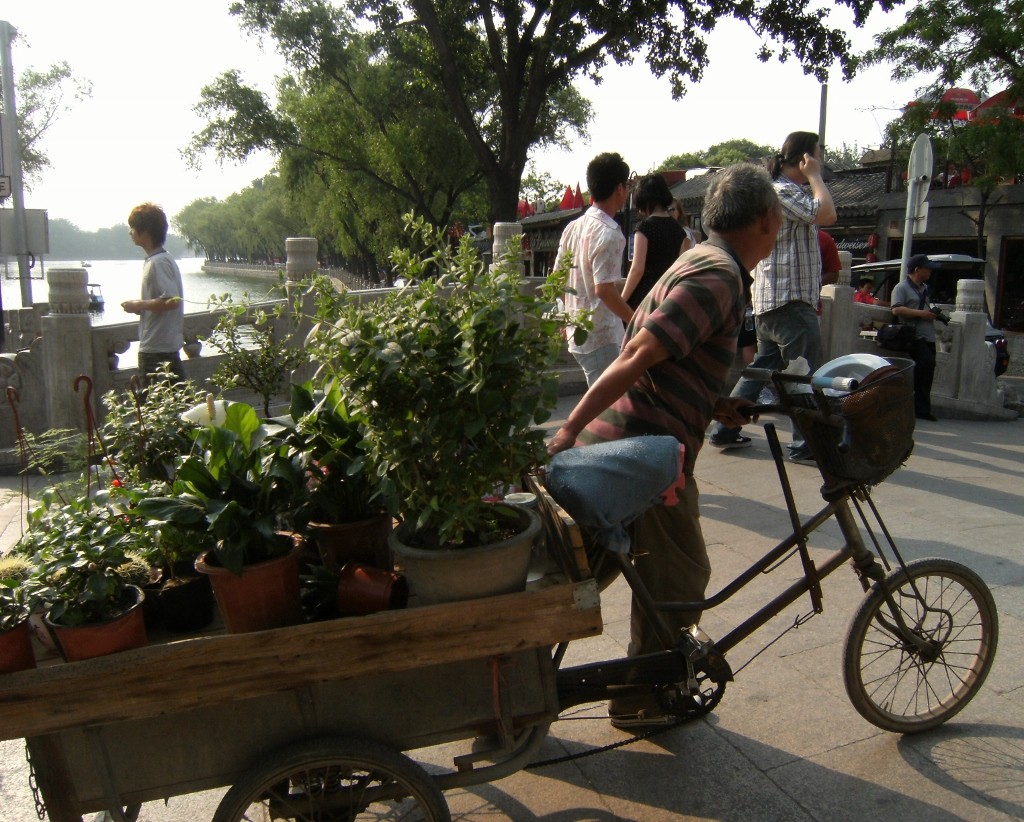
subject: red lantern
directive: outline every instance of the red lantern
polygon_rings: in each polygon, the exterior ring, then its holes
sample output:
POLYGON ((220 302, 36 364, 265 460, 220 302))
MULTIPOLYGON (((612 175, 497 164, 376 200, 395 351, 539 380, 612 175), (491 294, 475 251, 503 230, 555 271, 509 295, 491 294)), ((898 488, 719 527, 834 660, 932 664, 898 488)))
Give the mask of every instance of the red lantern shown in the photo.
POLYGON ((873 233, 868 236, 867 241, 867 247, 870 249, 876 249, 878 241, 878 237, 877 233, 873 233))
POLYGON ((877 261, 877 256, 873 251, 869 251, 866 255, 865 260, 868 263, 873 263, 877 261))

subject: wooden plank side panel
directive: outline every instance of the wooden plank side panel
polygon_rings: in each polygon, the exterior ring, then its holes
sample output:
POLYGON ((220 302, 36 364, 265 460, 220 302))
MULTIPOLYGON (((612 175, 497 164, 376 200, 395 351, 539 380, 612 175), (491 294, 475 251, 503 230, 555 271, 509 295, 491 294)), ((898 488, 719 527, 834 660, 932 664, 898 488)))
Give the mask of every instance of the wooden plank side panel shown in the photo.
POLYGON ((35 736, 69 728, 155 716, 207 705, 281 692, 316 683, 348 679, 545 646, 601 633, 602 622, 595 582, 589 581, 479 600, 398 611, 248 634, 203 637, 148 647, 96 659, 0 676, 0 739, 35 736))

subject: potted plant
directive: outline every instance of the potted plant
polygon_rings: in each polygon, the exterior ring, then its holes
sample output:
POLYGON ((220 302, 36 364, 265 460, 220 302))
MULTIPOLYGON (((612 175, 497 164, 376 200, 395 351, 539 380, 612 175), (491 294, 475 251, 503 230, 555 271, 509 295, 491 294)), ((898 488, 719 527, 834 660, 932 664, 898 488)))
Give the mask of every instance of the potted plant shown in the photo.
POLYGON ((191 450, 195 426, 182 419, 182 414, 204 400, 206 394, 191 382, 173 382, 157 379, 142 392, 136 389, 134 379, 131 391, 113 390, 103 394, 102 401, 105 411, 104 423, 99 436, 112 457, 121 481, 130 484, 149 481, 173 481, 176 462, 191 450))
POLYGON ((348 560, 384 568, 388 566, 387 539, 392 527, 392 517, 386 511, 373 484, 366 473, 366 456, 361 445, 363 420, 348 407, 336 381, 330 381, 322 390, 314 390, 311 383, 293 386, 288 431, 283 437, 290 454, 303 469, 306 477, 293 511, 296 527, 310 535, 316 544, 322 561, 327 568, 337 572, 348 560))
POLYGON ((214 615, 214 598, 209 575, 197 572, 195 565, 197 558, 215 546, 215 540, 210 533, 194 532, 164 522, 156 529, 156 554, 149 559, 158 570, 159 578, 155 593, 157 620, 162 627, 174 633, 187 633, 203 629, 212 622, 214 615))
POLYGON ((213 620, 213 596, 209 577, 196 571, 194 562, 201 553, 215 544, 211 534, 189 531, 168 523, 153 524, 142 515, 139 505, 142 500, 167 494, 171 487, 167 482, 139 481, 131 485, 118 484, 116 493, 127 502, 126 515, 132 518, 134 527, 145 532, 146 538, 128 555, 132 563, 123 569, 132 576, 131 582, 142 587, 145 593, 145 612, 148 628, 159 626, 176 633, 196 631, 208 625, 213 620))
POLYGON ((393 255, 397 275, 412 283, 374 303, 362 304, 332 295, 319 301, 318 322, 309 338, 318 359, 338 384, 353 412, 361 417, 368 475, 401 523, 389 541, 420 602, 449 598, 467 598, 523 588, 533 539, 541 528, 536 514, 520 507, 489 504, 482 499, 546 461, 542 431, 535 427, 547 419, 557 399, 557 381, 552 371, 563 345, 561 329, 569 320, 556 305, 565 288, 564 267, 536 291, 523 282, 514 252, 486 270, 468 241, 455 248, 421 219, 406 217, 411 243, 422 251, 400 250, 393 255), (453 570, 423 571, 444 559, 454 559, 464 566, 480 560, 481 587, 461 590, 453 570), (508 558, 493 559, 485 547, 500 542, 505 550, 522 533, 525 537, 508 558), (515 571, 511 579, 501 578, 506 568, 515 571))
POLYGON ((30 602, 46 608, 45 622, 64 658, 69 662, 145 645, 147 640, 141 607, 143 594, 140 588, 130 583, 129 576, 139 564, 131 558, 132 552, 142 551, 150 536, 146 529, 139 527, 119 489, 98 492, 94 497, 80 496, 63 505, 45 503, 30 515, 30 528, 16 546, 19 553, 30 555, 33 569, 25 585, 30 602))
POLYGON ((202 426, 196 433, 193 453, 179 462, 171 494, 140 500, 138 511, 148 519, 213 536, 215 547, 199 555, 194 565, 199 572, 211 575, 215 595, 228 631, 240 632, 266 629, 296 623, 300 618, 298 575, 301 544, 296 534, 286 530, 287 514, 304 478, 300 465, 289 456, 277 430, 261 423, 254 409, 245 403, 230 403, 214 417, 223 424, 202 426))
POLYGON ((31 632, 28 621, 30 610, 24 586, 24 581, 31 567, 27 561, 19 557, 1 557, 0 562, 0 674, 22 670, 36 666, 31 641, 31 632))
POLYGON ((270 416, 271 399, 285 390, 292 371, 308 361, 307 355, 293 338, 297 330, 295 319, 297 312, 288 312, 286 304, 280 303, 269 310, 261 307, 254 307, 250 296, 246 293, 238 304, 228 296, 213 300, 213 306, 224 311, 208 339, 211 345, 224 355, 221 363, 210 379, 224 391, 241 388, 251 390, 262 399, 264 416, 270 416))

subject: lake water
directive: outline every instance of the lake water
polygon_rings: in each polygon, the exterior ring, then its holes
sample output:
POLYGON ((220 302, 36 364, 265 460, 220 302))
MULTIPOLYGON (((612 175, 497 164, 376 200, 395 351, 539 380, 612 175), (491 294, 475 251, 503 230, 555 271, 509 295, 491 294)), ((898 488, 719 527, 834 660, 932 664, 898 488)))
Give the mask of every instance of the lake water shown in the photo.
MULTIPOLYGON (((236 299, 247 293, 256 300, 273 299, 282 295, 271 293, 278 281, 276 273, 259 278, 202 273, 203 258, 184 258, 176 260, 182 274, 186 314, 208 310, 209 296, 227 294, 236 299)), ((124 312, 120 304, 126 300, 139 298, 142 264, 142 258, 134 260, 92 261, 87 269, 89 283, 99 284, 105 301, 104 311, 92 313, 93 325, 107 325, 137 321, 138 316, 124 312)), ((8 309, 21 307, 21 285, 17 277, 17 263, 9 263, 2 284, 3 306, 8 309)), ((37 302, 47 302, 48 292, 45 279, 31 279, 32 299, 37 302)), ((82 260, 69 261, 46 261, 45 269, 81 267, 82 260)), ((40 270, 38 264, 34 274, 40 270)))

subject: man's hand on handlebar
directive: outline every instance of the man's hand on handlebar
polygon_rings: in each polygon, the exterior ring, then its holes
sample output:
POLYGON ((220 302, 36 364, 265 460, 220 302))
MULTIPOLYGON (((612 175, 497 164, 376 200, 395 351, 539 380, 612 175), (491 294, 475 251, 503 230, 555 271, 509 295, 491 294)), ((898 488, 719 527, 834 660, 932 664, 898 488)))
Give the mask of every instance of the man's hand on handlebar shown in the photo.
POLYGON ((714 419, 730 428, 738 428, 756 420, 756 415, 752 417, 742 413, 741 409, 752 407, 757 404, 741 397, 720 397, 716 402, 713 412, 714 419))

